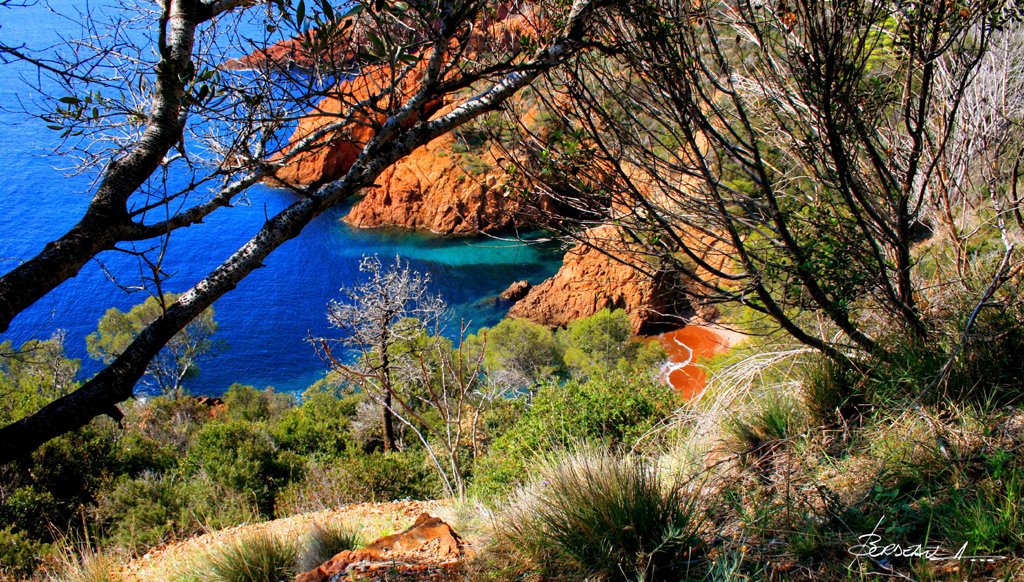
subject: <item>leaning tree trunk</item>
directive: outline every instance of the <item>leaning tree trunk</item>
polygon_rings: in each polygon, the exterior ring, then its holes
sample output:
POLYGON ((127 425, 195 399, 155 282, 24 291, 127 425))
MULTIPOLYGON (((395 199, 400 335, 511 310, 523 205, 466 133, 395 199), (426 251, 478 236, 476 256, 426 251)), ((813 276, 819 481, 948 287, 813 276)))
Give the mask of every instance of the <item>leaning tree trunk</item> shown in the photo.
POLYGON ((381 355, 381 368, 383 392, 382 397, 382 412, 383 440, 384 453, 395 451, 395 443, 394 416, 392 410, 392 391, 389 356, 388 351, 389 337, 388 326, 389 322, 385 321, 382 331, 382 338, 378 348, 381 355))
MULTIPOLYGON (((582 48, 585 24, 604 3, 598 1, 577 0, 561 35, 526 62, 509 68, 506 74, 436 119, 410 124, 410 120, 428 101, 444 98, 459 87, 441 84, 436 76, 383 124, 342 178, 297 201, 268 220, 260 231, 202 280, 198 282, 153 322, 109 365, 75 391, 52 402, 31 415, 0 429, 0 465, 30 454, 47 441, 82 427, 96 417, 106 415, 119 419, 123 416, 116 405, 132 396, 134 387, 153 357, 186 325, 255 270, 263 266, 263 262, 275 249, 298 235, 313 218, 364 188, 373 184, 383 171, 417 148, 500 106, 508 98, 529 84, 544 72, 561 63, 582 48)), ((180 25, 188 32, 195 26, 187 17, 180 23, 171 18, 169 36, 175 37, 183 32, 175 26, 180 25)), ((220 0, 203 6, 223 9, 245 3, 241 0, 220 0)), ((434 67, 440 68, 440 57, 431 60, 434 67)))

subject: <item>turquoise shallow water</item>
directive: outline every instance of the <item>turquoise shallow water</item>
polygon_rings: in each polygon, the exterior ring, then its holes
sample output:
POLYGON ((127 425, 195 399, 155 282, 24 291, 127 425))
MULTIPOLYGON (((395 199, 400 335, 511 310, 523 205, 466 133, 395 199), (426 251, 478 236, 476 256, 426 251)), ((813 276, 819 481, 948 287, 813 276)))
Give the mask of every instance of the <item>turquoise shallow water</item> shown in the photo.
MULTIPOLYGON (((331 334, 325 319, 326 304, 341 288, 358 280, 358 260, 364 253, 407 258, 415 269, 430 273, 433 287, 451 304, 454 321, 467 320, 473 329, 499 322, 509 307, 495 297, 514 280, 525 279, 537 283, 557 271, 561 254, 556 248, 523 245, 485 238, 449 238, 392 230, 358 230, 341 222, 348 206, 329 211, 310 224, 300 236, 282 246, 254 273, 214 305, 224 348, 204 365, 189 389, 194 393, 217 395, 234 382, 298 391, 317 379, 325 369, 305 340, 310 335, 331 334)), ((65 161, 46 154, 55 146, 55 135, 42 124, 8 108, 0 110, 0 273, 29 258, 75 223, 88 203, 91 192, 90 176, 67 177, 59 168, 65 161)), ((19 316, 2 338, 18 343, 33 338, 47 338, 57 330, 65 330, 67 353, 83 360, 83 377, 99 369, 85 353, 85 338, 109 306, 127 309, 146 298, 142 293, 127 294, 105 276, 101 264, 123 283, 137 279, 138 263, 123 253, 105 253, 56 291, 19 316)), ((216 212, 204 225, 174 234, 169 244, 167 291, 181 292, 208 272, 259 229, 265 219, 294 200, 291 193, 260 186, 251 190, 250 204, 216 212)), ((38 46, 51 42, 68 23, 41 8, 0 10, 0 40, 38 46)), ((0 66, 0 104, 12 105, 29 95, 20 79, 33 74, 29 67, 17 63, 0 66)), ((63 1, 50 3, 55 6, 73 4, 63 1)))

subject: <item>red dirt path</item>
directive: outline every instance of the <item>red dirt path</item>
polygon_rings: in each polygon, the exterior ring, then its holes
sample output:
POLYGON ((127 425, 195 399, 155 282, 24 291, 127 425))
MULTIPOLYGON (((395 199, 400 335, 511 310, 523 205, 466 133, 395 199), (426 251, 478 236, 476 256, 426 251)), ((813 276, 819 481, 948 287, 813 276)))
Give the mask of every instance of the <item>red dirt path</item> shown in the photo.
POLYGON ((688 400, 699 394, 706 384, 706 374, 700 365, 700 361, 726 351, 737 342, 736 334, 699 325, 690 325, 675 331, 659 335, 658 339, 669 356, 669 362, 663 370, 667 375, 668 383, 680 391, 683 397, 688 400))

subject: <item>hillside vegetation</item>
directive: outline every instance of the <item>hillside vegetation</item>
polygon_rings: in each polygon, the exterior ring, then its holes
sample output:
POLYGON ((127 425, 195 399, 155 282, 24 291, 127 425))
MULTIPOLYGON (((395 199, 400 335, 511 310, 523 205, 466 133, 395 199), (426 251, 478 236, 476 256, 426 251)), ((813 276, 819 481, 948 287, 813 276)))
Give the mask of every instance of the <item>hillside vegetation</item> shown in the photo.
MULTIPOLYGON (((125 562, 207 530, 330 510, 360 502, 443 499, 475 550, 446 575, 464 580, 931 580, 1024 579, 1024 326, 1021 188, 1024 163, 1024 21, 1016 5, 989 1, 691 2, 609 2, 612 17, 592 25, 590 48, 537 84, 537 99, 545 102, 547 136, 532 135, 511 104, 501 129, 520 196, 545 199, 543 227, 656 279, 690 308, 748 335, 745 343, 707 362, 705 389, 687 401, 661 380, 665 354, 657 342, 635 337, 629 313, 608 308, 556 330, 516 318, 453 340, 443 302, 407 264, 364 258, 366 280, 329 305, 329 321, 345 334, 311 341, 332 372, 299 397, 236 384, 217 402, 176 394, 129 402, 121 425, 102 419, 46 443, 29 458, 0 467, 0 566, 6 576, 77 581, 117 579, 125 562)), ((307 538, 257 532, 198 560, 170 579, 280 580, 368 540, 338 522, 307 538)), ((6 425, 74 388, 76 367, 56 339, 24 345, 0 369, 6 425)))

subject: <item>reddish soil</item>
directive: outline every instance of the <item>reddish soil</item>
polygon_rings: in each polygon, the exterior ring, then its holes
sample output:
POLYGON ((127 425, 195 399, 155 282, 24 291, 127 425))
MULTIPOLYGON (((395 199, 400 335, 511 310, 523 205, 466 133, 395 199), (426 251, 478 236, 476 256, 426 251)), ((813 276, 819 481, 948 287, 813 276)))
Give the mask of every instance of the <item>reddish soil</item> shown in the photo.
POLYGON ((663 369, 669 384, 681 392, 683 397, 688 400, 701 393, 707 381, 706 373, 700 364, 702 360, 727 351, 738 341, 737 334, 715 328, 698 325, 690 325, 675 331, 659 335, 658 339, 669 356, 669 363, 663 369))

